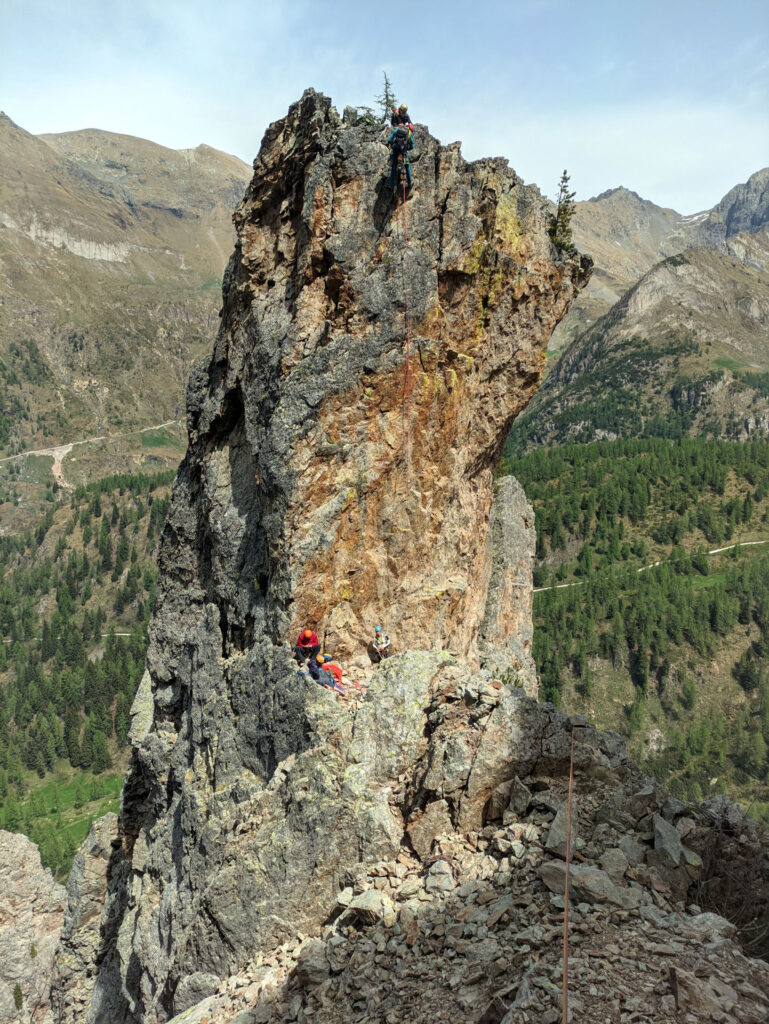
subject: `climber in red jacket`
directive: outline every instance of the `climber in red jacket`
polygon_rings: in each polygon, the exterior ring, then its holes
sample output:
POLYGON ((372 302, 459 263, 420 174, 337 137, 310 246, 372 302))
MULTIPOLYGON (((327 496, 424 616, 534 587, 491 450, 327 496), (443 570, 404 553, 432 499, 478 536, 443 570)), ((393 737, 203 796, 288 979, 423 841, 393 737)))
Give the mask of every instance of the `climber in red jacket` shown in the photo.
POLYGON ((295 659, 301 664, 318 655, 320 651, 320 644, 317 635, 309 629, 305 629, 300 634, 295 649, 295 659))

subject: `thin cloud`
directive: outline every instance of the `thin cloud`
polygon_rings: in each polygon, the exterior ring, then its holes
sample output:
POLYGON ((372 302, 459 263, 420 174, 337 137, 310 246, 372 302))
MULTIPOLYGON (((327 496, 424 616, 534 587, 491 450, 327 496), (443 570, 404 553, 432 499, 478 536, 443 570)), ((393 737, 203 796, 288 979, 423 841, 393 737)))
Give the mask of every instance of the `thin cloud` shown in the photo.
POLYGON ((267 123, 281 116, 308 84, 327 92, 337 105, 373 103, 386 68, 399 97, 445 142, 462 139, 467 157, 505 155, 520 174, 551 194, 565 164, 581 197, 623 183, 656 202, 688 212, 713 205, 724 191, 766 162, 767 145, 769 8, 755 0, 734 0, 728 5, 709 5, 707 18, 695 0, 650 0, 641 8, 607 4, 594 0, 474 0, 470 18, 466 2, 380 4, 355 0, 248 2, 237 0, 117 0, 106 10, 102 0, 4 0, 0 14, 0 88, 6 112, 28 130, 39 133, 91 126, 142 136, 178 149, 204 142, 252 161, 267 123))

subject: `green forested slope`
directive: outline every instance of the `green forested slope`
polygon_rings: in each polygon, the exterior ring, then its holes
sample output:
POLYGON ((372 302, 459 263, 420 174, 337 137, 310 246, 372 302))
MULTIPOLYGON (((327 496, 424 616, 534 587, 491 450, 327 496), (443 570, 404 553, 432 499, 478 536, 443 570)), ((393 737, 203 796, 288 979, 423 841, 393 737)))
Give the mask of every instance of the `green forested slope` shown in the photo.
POLYGON ((115 806, 125 765, 129 710, 143 669, 147 623, 155 592, 157 539, 168 508, 171 473, 114 477, 76 490, 68 500, 50 506, 37 527, 21 535, 0 537, 0 620, 3 640, 0 651, 0 826, 30 835, 39 844, 44 863, 63 872, 93 817, 115 806))
POLYGON ((680 795, 695 797, 724 790, 752 805, 754 813, 767 814, 769 758, 769 544, 757 543, 769 539, 769 443, 742 444, 697 440, 671 442, 647 440, 562 447, 507 461, 505 467, 520 479, 537 513, 535 649, 543 696, 588 715, 600 725, 628 734, 635 752, 680 795))

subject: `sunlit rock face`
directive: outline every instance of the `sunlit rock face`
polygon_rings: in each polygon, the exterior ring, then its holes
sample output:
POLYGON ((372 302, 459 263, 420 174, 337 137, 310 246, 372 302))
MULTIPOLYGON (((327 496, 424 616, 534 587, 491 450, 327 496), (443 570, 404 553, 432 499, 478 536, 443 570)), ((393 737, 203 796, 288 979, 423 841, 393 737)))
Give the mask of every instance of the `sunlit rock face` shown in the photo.
MULTIPOLYGON (((392 197, 387 180, 388 155, 379 129, 344 125, 327 99, 310 93, 266 134, 248 193, 235 216, 240 243, 225 283, 225 322, 211 363, 194 396, 191 412, 191 454, 198 466, 213 433, 223 433, 222 453, 236 440, 253 462, 248 489, 255 524, 246 557, 260 588, 234 602, 227 628, 247 637, 258 622, 275 640, 310 622, 335 650, 349 656, 365 645, 376 622, 389 623, 401 649, 444 647, 473 658, 491 570, 488 530, 494 466, 510 425, 539 385, 548 337, 589 271, 587 263, 557 258, 546 233, 546 203, 499 159, 465 163, 457 144, 445 147, 419 128, 414 188, 405 208, 392 197)), ((223 551, 228 576, 234 567, 223 551)))
POLYGON ((54 880, 50 870, 42 867, 38 847, 25 836, 0 830, 0 1022, 16 1022, 20 1024, 43 1024, 50 1021, 49 992, 54 956, 62 927, 66 902, 65 889, 54 880))

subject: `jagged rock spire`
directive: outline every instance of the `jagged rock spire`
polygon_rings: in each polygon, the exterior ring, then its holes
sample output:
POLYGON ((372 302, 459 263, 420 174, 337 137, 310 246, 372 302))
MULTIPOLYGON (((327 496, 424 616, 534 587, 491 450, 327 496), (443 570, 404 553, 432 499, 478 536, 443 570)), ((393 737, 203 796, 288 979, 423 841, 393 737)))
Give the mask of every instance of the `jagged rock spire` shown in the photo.
MULTIPOLYGON (((547 203, 499 159, 465 163, 457 144, 445 147, 419 127, 415 183, 405 211, 388 189, 388 154, 379 129, 342 122, 327 98, 310 91, 266 132, 247 193, 234 218, 239 239, 225 277, 222 324, 211 358, 192 372, 188 393, 189 449, 178 475, 161 547, 159 592, 150 630, 147 670, 135 704, 132 765, 124 788, 119 837, 109 868, 109 887, 88 1022, 160 1022, 250 955, 302 927, 316 928, 328 912, 344 871, 397 850, 413 810, 390 799, 398 776, 424 772, 428 709, 439 688, 463 676, 445 649, 470 663, 515 668, 529 691, 537 689, 530 656, 533 517, 523 495, 508 483, 492 516, 494 468, 509 426, 539 385, 548 337, 590 271, 589 261, 556 253, 547 236, 547 203), (320 688, 297 679, 289 644, 307 623, 346 661, 363 656, 375 622, 385 622, 397 646, 433 650, 396 659, 354 716, 320 688)), ((446 815, 460 827, 481 823, 485 802, 507 769, 509 725, 501 723, 475 773, 456 767, 456 794, 445 796, 446 815)), ((454 746, 466 761, 480 735, 469 735, 454 746)), ((429 800, 414 777, 408 801, 429 800)))

